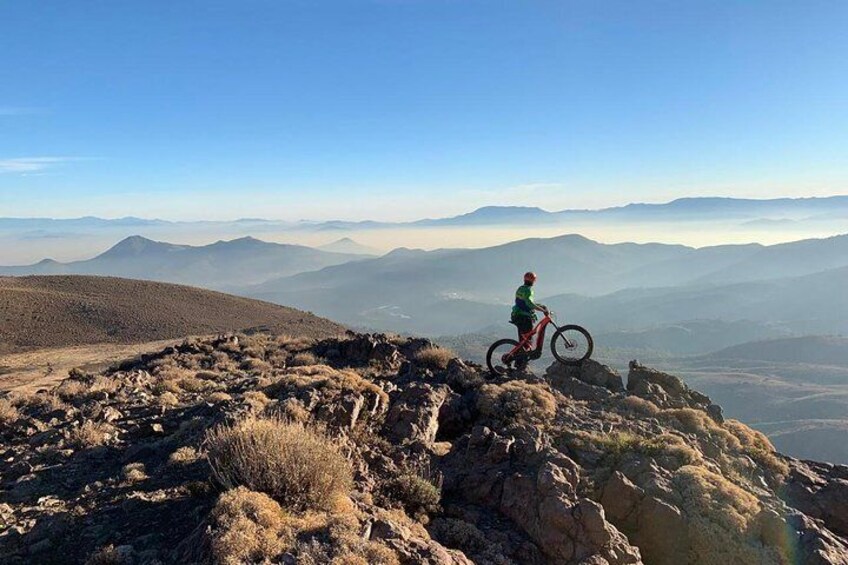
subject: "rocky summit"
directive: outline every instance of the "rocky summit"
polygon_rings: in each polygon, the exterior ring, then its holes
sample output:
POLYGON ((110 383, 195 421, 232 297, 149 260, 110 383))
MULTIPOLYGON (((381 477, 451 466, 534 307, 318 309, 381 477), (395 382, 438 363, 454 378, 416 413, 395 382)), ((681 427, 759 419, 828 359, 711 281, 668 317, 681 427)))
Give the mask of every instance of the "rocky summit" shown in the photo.
POLYGON ((423 339, 349 333, 345 337, 319 340, 265 334, 220 336, 215 339, 191 340, 94 375, 76 371, 54 389, 0 398, 0 560, 4 563, 152 564, 157 563, 514 564, 848 564, 848 467, 793 459, 777 454, 765 436, 722 414, 721 408, 676 377, 633 363, 626 378, 592 360, 576 368, 553 364, 541 377, 530 372, 499 379, 423 339))

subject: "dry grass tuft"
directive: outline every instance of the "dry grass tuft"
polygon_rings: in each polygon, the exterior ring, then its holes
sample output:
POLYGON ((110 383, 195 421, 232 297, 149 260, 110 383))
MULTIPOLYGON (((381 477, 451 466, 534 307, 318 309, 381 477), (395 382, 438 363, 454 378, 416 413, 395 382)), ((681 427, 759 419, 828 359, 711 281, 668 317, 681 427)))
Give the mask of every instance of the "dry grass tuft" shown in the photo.
POLYGON ((178 383, 179 388, 183 391, 191 393, 198 393, 210 391, 213 391, 219 388, 218 384, 212 381, 199 379, 193 376, 191 377, 185 377, 179 380, 178 383))
POLYGON ((168 464, 172 466, 186 466, 191 464, 198 460, 199 454, 195 448, 188 446, 183 446, 172 452, 168 459, 168 464))
POLYGON ((703 458, 700 452, 690 446, 682 437, 672 434, 665 433, 654 436, 647 437, 628 431, 614 431, 610 433, 602 433, 577 431, 568 433, 577 448, 600 451, 614 466, 623 455, 630 453, 636 453, 657 458, 665 457, 672 459, 666 461, 664 465, 676 468, 686 465, 703 463, 703 458))
POLYGON ((245 392, 242 398, 245 404, 247 404, 254 412, 258 413, 264 410, 267 405, 269 404, 270 400, 263 392, 252 390, 251 391, 245 392))
POLYGON ((619 404, 629 412, 651 417, 658 415, 660 411, 659 407, 651 401, 632 395, 631 395, 624 398, 619 404))
POLYGON ((305 424, 309 419, 311 415, 310 411, 305 408, 301 402, 294 398, 288 398, 278 404, 276 411, 281 418, 287 421, 305 424))
POLYGON ((513 424, 544 424, 550 422, 556 414, 556 400, 554 396, 545 385, 533 384, 522 381, 510 381, 503 384, 486 384, 481 387, 477 402, 477 406, 482 414, 506 426, 513 424))
POLYGON ((299 352, 292 356, 291 360, 288 363, 288 365, 293 367, 318 365, 322 363, 317 356, 310 352, 299 352))
POLYGON ((458 548, 470 556, 484 552, 490 544, 483 533, 475 525, 465 521, 457 519, 444 517, 440 517, 433 520, 429 527, 435 538, 451 547, 458 548))
POLYGON ((776 548, 764 546, 756 533, 756 518, 760 510, 760 503, 756 497, 735 485, 722 476, 711 472, 700 466, 684 466, 678 470, 673 478, 673 486, 682 499, 681 507, 687 517, 689 545, 688 563, 777 563, 783 561, 778 557, 776 548))
POLYGON ((348 493, 352 484, 350 465, 332 441, 325 436, 300 424, 287 422, 279 418, 259 418, 249 417, 231 425, 220 425, 208 432, 206 438, 209 461, 216 479, 227 488, 242 486, 265 493, 292 508, 300 509, 330 506, 335 498, 348 493))
POLYGON ((429 514, 439 511, 441 496, 441 492, 439 487, 416 473, 404 473, 384 483, 381 490, 384 496, 390 500, 397 501, 410 515, 429 514))
POLYGON ((256 358, 246 358, 241 364, 241 368, 247 371, 258 373, 270 372, 273 368, 270 363, 262 359, 256 358))
POLYGON ((153 388, 154 393, 161 395, 166 393, 179 394, 183 392, 178 382, 179 381, 159 378, 156 382, 153 388))
POLYGON ((20 415, 18 410, 7 398, 0 398, 0 424, 9 424, 17 421, 20 415))
POLYGON ((414 356, 415 361, 426 367, 437 370, 442 370, 446 369, 449 362, 456 357, 455 353, 449 349, 437 346, 430 346, 417 351, 414 356))
POLYGON ((786 476, 789 471, 788 464, 778 457, 774 447, 768 438, 762 433, 736 420, 726 420, 724 425, 739 441, 742 447, 742 451, 771 474, 775 478, 779 479, 786 476))
POLYGON ((341 391, 351 391, 376 394, 384 405, 388 402, 388 395, 381 388, 352 370, 337 370, 325 364, 293 367, 277 381, 264 389, 266 395, 273 398, 284 398, 295 392, 312 388, 341 391))
POLYGON ((74 379, 66 379, 60 383, 60 385, 55 389, 55 393, 64 400, 71 400, 89 392, 90 385, 82 381, 74 379))
POLYGON ((210 394, 206 397, 206 401, 210 403, 216 404, 220 403, 225 402, 232 399, 231 395, 227 393, 221 391, 217 391, 210 394))
POLYGON ((286 535, 286 516, 278 503, 265 494, 251 491, 242 486, 222 494, 211 514, 213 521, 214 534, 211 538, 212 561, 221 565, 238 565, 246 563, 256 563, 269 562, 284 551, 290 541, 286 535))
POLYGON ((68 438, 70 443, 80 448, 89 448, 104 445, 110 440, 115 432, 115 430, 111 425, 101 422, 94 422, 87 420, 80 426, 71 431, 68 438))
POLYGON ((179 404, 179 399, 175 393, 168 391, 161 393, 157 398, 155 402, 161 406, 175 406, 179 404))
POLYGON ((139 482, 147 479, 148 477, 144 463, 136 462, 138 463, 131 463, 124 466, 122 471, 125 479, 129 482, 139 482))

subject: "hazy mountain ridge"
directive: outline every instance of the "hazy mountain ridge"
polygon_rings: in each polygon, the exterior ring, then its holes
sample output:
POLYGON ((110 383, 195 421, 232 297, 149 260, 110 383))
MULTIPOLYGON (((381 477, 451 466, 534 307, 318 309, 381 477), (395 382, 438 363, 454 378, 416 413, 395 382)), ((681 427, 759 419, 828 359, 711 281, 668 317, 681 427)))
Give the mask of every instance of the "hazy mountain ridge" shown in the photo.
POLYGON ((745 219, 770 219, 774 220, 797 219, 830 214, 843 219, 848 213, 848 195, 837 195, 825 197, 760 199, 748 199, 728 197, 690 197, 680 198, 664 203, 631 203, 626 205, 592 209, 571 209, 549 211, 539 207, 517 206, 485 206, 457 216, 423 219, 406 222, 394 222, 367 220, 357 221, 340 220, 295 222, 258 218, 243 218, 229 221, 225 220, 175 221, 129 217, 114 219, 91 217, 64 219, 38 218, 0 218, 0 229, 36 229, 54 226, 79 227, 98 227, 118 225, 241 223, 274 223, 291 227, 296 226, 307 229, 331 229, 372 228, 386 226, 417 225, 421 226, 499 224, 532 221, 555 222, 591 217, 614 217, 620 220, 638 220, 662 218, 689 219, 701 219, 713 217, 745 219))
POLYGON ((763 323, 798 324, 798 333, 840 332, 846 327, 838 313, 845 300, 841 285, 848 283, 848 236, 771 246, 749 245, 693 249, 683 246, 656 244, 601 244, 574 234, 550 239, 530 239, 483 249, 404 252, 362 262, 344 264, 240 289, 242 293, 286 304, 300 305, 355 325, 370 325, 395 330, 441 334, 473 331, 506 318, 512 293, 523 270, 534 269, 540 276, 537 292, 541 300, 572 319, 577 319, 600 330, 635 329, 699 319, 750 320, 763 323), (467 316, 459 321, 447 317, 441 329, 429 323, 416 324, 416 320, 430 318, 434 305, 440 302, 448 310, 451 300, 468 301, 467 316), (404 314, 381 321, 361 316, 361 312, 389 306, 404 314), (756 261, 766 280, 749 280, 751 271, 745 268, 746 261, 756 261), (722 273, 723 283, 710 283, 716 273, 722 273), (777 277, 779 270, 788 264, 787 277, 777 277), (502 313, 495 318, 496 304, 502 313))
POLYGON ((178 245, 155 241, 139 236, 129 236, 94 258, 70 263, 48 262, 42 261, 33 265, 13 267, 0 267, 0 275, 61 274, 84 274, 127 277, 195 285, 222 290, 236 285, 255 284, 276 277, 294 274, 363 258, 359 255, 328 252, 298 245, 270 243, 249 237, 217 242, 202 246, 178 245))

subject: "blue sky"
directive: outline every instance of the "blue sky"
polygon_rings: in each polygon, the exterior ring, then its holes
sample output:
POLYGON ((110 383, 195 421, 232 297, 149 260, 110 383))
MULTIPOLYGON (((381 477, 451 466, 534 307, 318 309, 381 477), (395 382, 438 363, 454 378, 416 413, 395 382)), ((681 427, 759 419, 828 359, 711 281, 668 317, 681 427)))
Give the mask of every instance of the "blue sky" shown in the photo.
POLYGON ((408 219, 457 213, 484 204, 538 205, 550 209, 586 207, 696 195, 799 196, 848 192, 848 2, 796 1, 474 1, 452 0, 34 2, 13 0, 0 3, 0 216, 138 215, 182 219, 243 217, 408 219))

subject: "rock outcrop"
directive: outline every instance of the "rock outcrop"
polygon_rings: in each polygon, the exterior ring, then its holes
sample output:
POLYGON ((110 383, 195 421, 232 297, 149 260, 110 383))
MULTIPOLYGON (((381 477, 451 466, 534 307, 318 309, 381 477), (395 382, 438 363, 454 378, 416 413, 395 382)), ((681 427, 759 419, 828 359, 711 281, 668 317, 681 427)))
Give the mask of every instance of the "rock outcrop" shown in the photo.
MULTIPOLYGON (((763 435, 722 415, 719 407, 676 377, 632 363, 627 381, 607 366, 591 361, 578 367, 550 366, 542 379, 531 374, 493 378, 477 365, 457 359, 422 362, 421 351, 434 346, 427 340, 350 333, 343 338, 314 341, 256 334, 190 341, 95 375, 76 372, 56 389, 25 397, 0 399, 0 554, 4 563, 84 562, 94 556, 102 562, 141 563, 213 562, 227 537, 213 517, 226 485, 214 476, 205 457, 207 429, 249 418, 277 418, 327 434, 350 464, 354 486, 329 509, 273 511, 256 507, 228 527, 258 539, 256 548, 270 562, 482 564, 639 564, 787 563, 848 565, 848 467, 790 459, 777 454, 763 435)), ((255 491, 250 505, 269 498, 255 491)))

